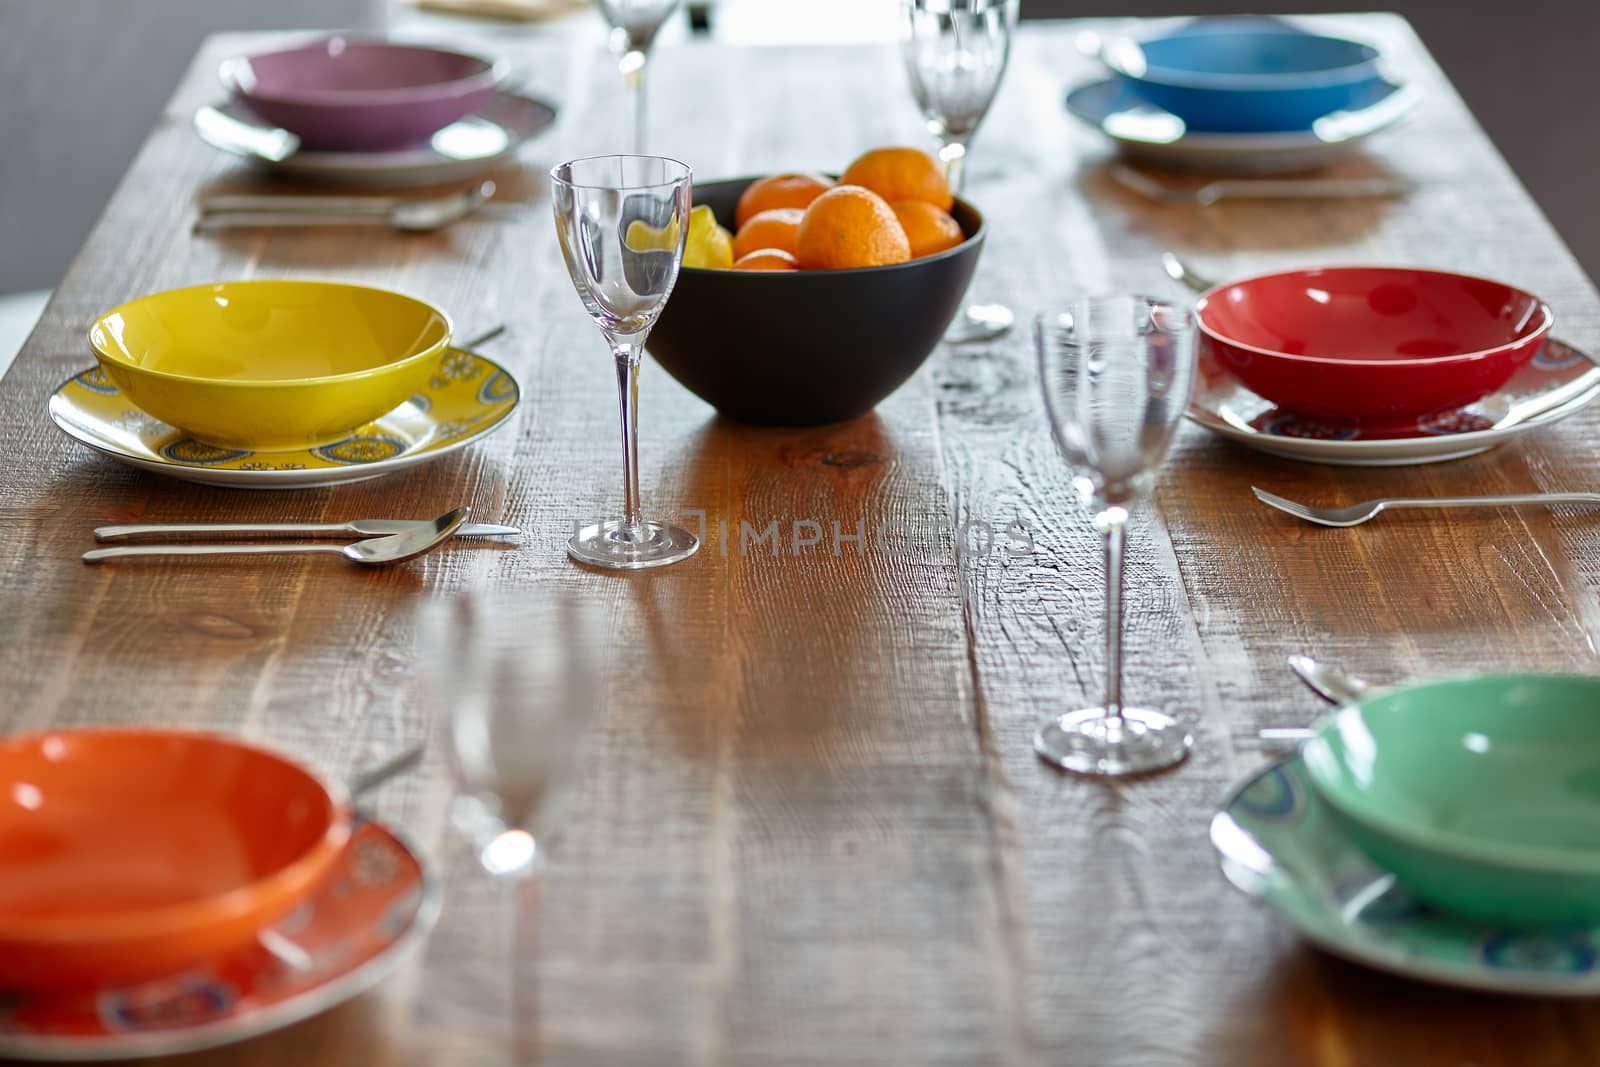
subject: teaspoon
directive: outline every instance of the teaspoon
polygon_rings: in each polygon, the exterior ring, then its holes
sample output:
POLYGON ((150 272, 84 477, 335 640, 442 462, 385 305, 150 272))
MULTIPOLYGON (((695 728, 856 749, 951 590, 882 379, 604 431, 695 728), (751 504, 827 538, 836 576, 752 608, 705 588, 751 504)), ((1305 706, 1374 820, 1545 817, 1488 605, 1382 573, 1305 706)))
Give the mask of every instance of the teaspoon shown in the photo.
POLYGON ((1169 277, 1197 292, 1203 293, 1215 287, 1216 283, 1192 271, 1177 255, 1170 251, 1164 251, 1161 256, 1162 267, 1169 277))
MULTIPOLYGON (((1319 697, 1334 705, 1342 705, 1357 700, 1372 688, 1371 684, 1347 674, 1338 668, 1303 655, 1289 656, 1289 665, 1298 678, 1319 697)), ((1259 738, 1266 741, 1297 742, 1307 740, 1315 736, 1316 731, 1306 728, 1267 728, 1259 731, 1259 738)))

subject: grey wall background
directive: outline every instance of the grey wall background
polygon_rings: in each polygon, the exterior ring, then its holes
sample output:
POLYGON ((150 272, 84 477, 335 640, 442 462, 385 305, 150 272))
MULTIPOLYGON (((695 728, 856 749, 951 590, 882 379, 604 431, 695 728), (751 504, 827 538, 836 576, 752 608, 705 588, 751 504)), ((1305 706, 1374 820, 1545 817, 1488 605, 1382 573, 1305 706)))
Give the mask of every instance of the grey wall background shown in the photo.
POLYGON ((202 41, 209 34, 227 29, 346 28, 372 23, 383 0, 0 0, 0 293, 53 287, 82 243, 202 41))
MULTIPOLYGON (((0 0, 0 293, 54 286, 92 225, 202 38, 223 29, 345 28, 377 23, 387 0, 0 0)), ((1600 162, 1600 3, 1595 0, 1386 0, 1385 6, 1408 16, 1490 134, 1589 271, 1600 277, 1600 211, 1593 206, 1600 162)), ((1213 0, 1022 0, 1024 18, 1194 14, 1253 8, 1283 14, 1346 10, 1359 5, 1286 0, 1261 4, 1213 0)))

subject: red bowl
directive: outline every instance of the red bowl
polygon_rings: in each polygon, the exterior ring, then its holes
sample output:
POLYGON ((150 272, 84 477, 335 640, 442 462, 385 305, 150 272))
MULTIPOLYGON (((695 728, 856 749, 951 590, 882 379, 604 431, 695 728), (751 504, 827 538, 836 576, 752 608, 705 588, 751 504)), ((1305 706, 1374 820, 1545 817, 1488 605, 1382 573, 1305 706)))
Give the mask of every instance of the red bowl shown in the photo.
POLYGON ((1386 267, 1338 267, 1263 275, 1215 287, 1196 303, 1201 354, 1235 374, 1248 388, 1281 407, 1305 415, 1345 422, 1380 421, 1419 416, 1464 406, 1498 389, 1535 354, 1554 321, 1549 306, 1532 294, 1495 281, 1443 271, 1386 267))
POLYGON ((0 967, 0 990, 46 991, 124 983, 169 974, 248 942, 264 927, 283 916, 319 884, 343 849, 351 831, 351 813, 342 789, 327 786, 311 772, 276 755, 222 736, 159 729, 93 728, 20 735, 0 741, 0 967))

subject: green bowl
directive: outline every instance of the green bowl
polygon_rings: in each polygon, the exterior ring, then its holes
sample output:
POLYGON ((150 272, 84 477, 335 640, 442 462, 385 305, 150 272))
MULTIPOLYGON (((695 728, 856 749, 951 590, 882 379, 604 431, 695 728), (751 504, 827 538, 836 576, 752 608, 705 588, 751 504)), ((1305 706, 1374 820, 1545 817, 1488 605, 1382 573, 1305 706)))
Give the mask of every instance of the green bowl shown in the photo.
POLYGON ((1552 925, 1582 923, 1600 918, 1600 677, 1505 675, 1450 680, 1373 693, 1325 718, 1303 753, 1313 784, 1337 820, 1362 851, 1421 896, 1446 909, 1478 919, 1507 924, 1552 925))

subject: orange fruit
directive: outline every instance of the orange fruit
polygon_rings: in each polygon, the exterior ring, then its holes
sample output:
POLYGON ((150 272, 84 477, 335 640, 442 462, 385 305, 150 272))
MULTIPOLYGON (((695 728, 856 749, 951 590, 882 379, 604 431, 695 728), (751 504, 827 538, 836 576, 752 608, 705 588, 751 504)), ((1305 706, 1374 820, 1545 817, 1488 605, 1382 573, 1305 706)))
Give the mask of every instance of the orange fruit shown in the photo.
POLYGON ((753 216, 741 226, 734 237, 733 250, 736 259, 758 249, 779 249, 793 254, 795 247, 795 235, 804 212, 799 208, 776 208, 762 211, 753 216))
POLYGON ((912 258, 918 258, 944 251, 961 243, 964 236, 959 224, 947 213, 925 201, 909 200, 892 203, 891 207, 906 233, 910 244, 912 258))
POLYGON ((788 271, 797 269, 797 261, 791 253, 780 249, 770 248, 762 248, 748 253, 737 260, 734 264, 734 269, 741 270, 780 271, 788 271))
POLYGON ((925 201, 948 213, 953 205, 953 197, 947 180, 938 163, 926 153, 918 149, 905 147, 885 147, 869 151, 851 163, 840 179, 840 184, 854 184, 868 188, 891 203, 910 200, 925 201))
POLYGON ((751 217, 763 211, 778 208, 805 208, 820 195, 835 185, 833 180, 817 174, 784 173, 759 179, 746 187, 737 204, 735 214, 736 229, 742 228, 751 217))
POLYGON ((840 184, 817 198, 804 212, 796 236, 796 258, 801 269, 843 269, 887 265, 908 261, 911 255, 910 244, 905 232, 888 203, 875 193, 859 186, 840 184))

